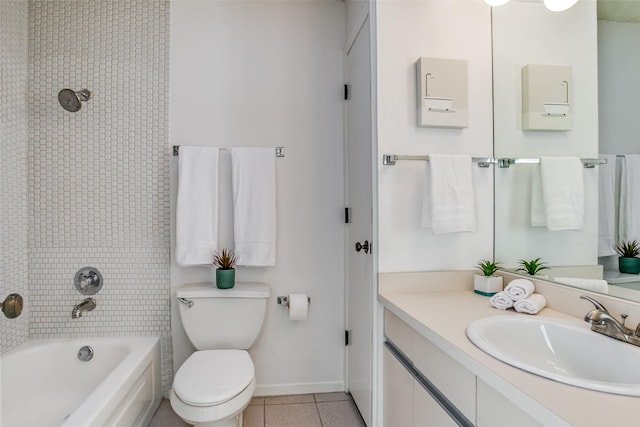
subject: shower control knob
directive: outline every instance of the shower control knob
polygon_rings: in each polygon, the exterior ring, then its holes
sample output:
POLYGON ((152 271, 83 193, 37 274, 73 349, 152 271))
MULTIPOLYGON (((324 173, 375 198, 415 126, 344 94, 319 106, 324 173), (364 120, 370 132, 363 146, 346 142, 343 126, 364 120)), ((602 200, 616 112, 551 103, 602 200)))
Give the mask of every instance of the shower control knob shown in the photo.
POLYGON ((21 295, 13 293, 6 297, 4 301, 0 302, 0 309, 4 314, 7 318, 12 319, 16 318, 21 314, 23 307, 23 299, 21 295))

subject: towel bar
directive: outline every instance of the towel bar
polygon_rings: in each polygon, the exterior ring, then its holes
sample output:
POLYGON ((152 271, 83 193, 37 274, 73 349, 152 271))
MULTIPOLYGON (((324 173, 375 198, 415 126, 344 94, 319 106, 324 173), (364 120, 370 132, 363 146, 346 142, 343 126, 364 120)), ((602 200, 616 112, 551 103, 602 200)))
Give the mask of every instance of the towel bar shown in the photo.
MULTIPOLYGON (((540 164, 540 158, 500 158, 496 160, 499 168, 508 168, 512 165, 517 164, 540 164)), ((593 168, 598 165, 607 164, 607 159, 589 158, 580 159, 583 164, 585 168, 593 168)))
MULTIPOLYGON (((429 155, 407 155, 387 154, 383 154, 383 165, 392 166, 396 164, 396 161, 407 160, 418 160, 429 161, 429 155)), ((481 157, 473 157, 471 162, 478 163, 478 167, 487 168, 491 164, 497 163, 497 159, 493 158, 481 157)))
MULTIPOLYGON (((284 147, 275 147, 275 156, 278 157, 285 157, 284 151, 284 147)), ((180 147, 179 145, 175 145, 171 148, 173 148, 173 156, 178 156, 180 147)), ((222 150, 226 151, 231 150, 228 148, 219 148, 222 150)))

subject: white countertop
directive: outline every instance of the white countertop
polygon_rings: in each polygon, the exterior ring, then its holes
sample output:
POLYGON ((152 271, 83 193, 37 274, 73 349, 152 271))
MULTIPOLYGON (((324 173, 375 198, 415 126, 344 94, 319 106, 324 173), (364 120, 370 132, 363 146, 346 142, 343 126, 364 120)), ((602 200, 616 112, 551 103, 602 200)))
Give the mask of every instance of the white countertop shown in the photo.
MULTIPOLYGON (((528 316, 511 310, 497 310, 490 305, 489 298, 478 295, 469 290, 441 291, 403 291, 381 290, 377 298, 385 307, 468 369, 546 426, 576 426, 580 427, 595 426, 622 427, 640 426, 640 397, 621 396, 588 390, 556 382, 513 367, 489 356, 468 340, 465 331, 467 326, 476 319, 495 315, 514 316, 528 316)), ((539 315, 561 318, 573 318, 556 310, 545 308, 539 315)), ((602 363, 616 363, 611 360, 602 363)))

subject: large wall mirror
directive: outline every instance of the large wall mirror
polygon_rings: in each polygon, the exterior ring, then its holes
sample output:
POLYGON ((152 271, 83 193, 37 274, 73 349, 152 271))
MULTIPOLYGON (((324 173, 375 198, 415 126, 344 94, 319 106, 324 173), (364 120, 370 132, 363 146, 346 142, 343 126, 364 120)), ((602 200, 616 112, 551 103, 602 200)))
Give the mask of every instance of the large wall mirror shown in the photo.
MULTIPOLYGON (((640 81, 637 77, 640 69, 640 1, 580 0, 569 10, 562 12, 549 12, 541 2, 515 0, 493 9, 494 127, 494 155, 498 158, 538 159, 542 157, 578 157, 583 159, 604 158, 605 153, 611 155, 606 168, 613 168, 613 181, 620 179, 620 155, 640 153, 640 81), (547 91, 557 98, 548 100, 569 103, 568 117, 570 130, 523 130, 523 69, 530 65, 560 67, 569 70, 569 79, 553 76, 542 80, 550 87, 536 91, 547 91)), ((520 260, 542 259, 550 269, 541 271, 548 279, 562 282, 583 281, 578 285, 590 287, 595 283, 590 279, 606 279, 610 283, 601 289, 602 282, 596 288, 615 296, 640 302, 640 275, 625 275, 618 272, 618 257, 602 248, 602 217, 599 213, 600 174, 606 171, 604 167, 584 168, 582 175, 582 189, 584 193, 584 212, 579 229, 551 231, 546 226, 531 226, 532 188, 541 165, 523 163, 495 169, 495 259, 508 269, 517 269, 520 260)), ((615 208, 608 215, 613 216, 615 233, 608 239, 618 242, 618 212, 615 208)), ((619 185, 610 197, 617 204, 619 197, 619 185)), ((639 216, 627 220, 640 221, 639 216)), ((566 185, 561 178, 557 185, 566 185)))

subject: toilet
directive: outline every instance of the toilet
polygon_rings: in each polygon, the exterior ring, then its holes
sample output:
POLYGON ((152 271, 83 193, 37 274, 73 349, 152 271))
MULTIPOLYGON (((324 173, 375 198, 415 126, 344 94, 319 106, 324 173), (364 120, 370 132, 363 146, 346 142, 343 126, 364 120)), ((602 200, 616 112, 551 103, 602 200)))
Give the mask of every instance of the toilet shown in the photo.
POLYGON ((183 327, 189 339, 197 350, 180 366, 174 377, 170 398, 171 405, 176 414, 190 425, 212 427, 242 427, 242 412, 248 405, 255 389, 255 371, 252 359, 247 351, 256 341, 261 331, 266 311, 266 304, 270 294, 269 285, 262 283, 237 283, 232 289, 218 289, 213 283, 194 283, 181 286, 176 292, 183 327))

